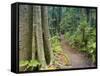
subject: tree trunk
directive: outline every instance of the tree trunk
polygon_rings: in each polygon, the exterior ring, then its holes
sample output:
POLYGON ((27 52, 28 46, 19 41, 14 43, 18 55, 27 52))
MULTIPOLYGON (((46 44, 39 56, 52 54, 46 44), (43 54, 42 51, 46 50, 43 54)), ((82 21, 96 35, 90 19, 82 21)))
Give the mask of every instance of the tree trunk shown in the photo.
POLYGON ((36 37, 36 12, 37 14, 36 9, 33 5, 33 24, 32 37, 32 59, 33 61, 36 57, 37 46, 36 37))
POLYGON ((31 53, 32 49, 32 45, 31 47, 32 43, 32 7, 27 5, 20 5, 19 8, 19 60, 30 60, 31 58, 31 54, 32 52, 31 53))
POLYGON ((44 52, 43 39, 43 33, 42 29, 41 16, 41 7, 39 6, 35 6, 36 12, 36 19, 35 17, 36 21, 36 34, 37 48, 37 56, 39 61, 42 65, 42 67, 43 69, 46 65, 45 57, 44 52))
POLYGON ((48 13, 47 6, 42 6, 41 10, 42 8, 42 20, 43 34, 44 41, 45 55, 47 64, 52 64, 53 60, 53 51, 51 49, 50 36, 49 32, 48 19, 48 13))

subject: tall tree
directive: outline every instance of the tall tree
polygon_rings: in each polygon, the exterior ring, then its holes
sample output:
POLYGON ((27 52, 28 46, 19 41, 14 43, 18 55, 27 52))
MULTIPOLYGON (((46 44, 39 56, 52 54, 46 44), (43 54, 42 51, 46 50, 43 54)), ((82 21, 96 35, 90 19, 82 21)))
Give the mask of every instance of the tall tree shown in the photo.
POLYGON ((50 36, 48 22, 48 9, 47 11, 48 7, 47 6, 43 6, 41 7, 42 17, 42 23, 43 31, 44 45, 45 52, 46 54, 45 55, 47 63, 48 64, 52 64, 53 60, 53 51, 51 49, 50 36))
POLYGON ((46 64, 44 51, 43 40, 43 33, 41 19, 41 6, 35 6, 36 11, 36 15, 35 20, 36 18, 35 22, 36 20, 36 35, 37 49, 37 56, 39 61, 42 65, 42 68, 45 68, 46 64))
POLYGON ((37 14, 35 6, 33 6, 33 23, 32 36, 32 59, 33 61, 36 57, 37 52, 37 48, 36 35, 36 12, 37 14))
POLYGON ((32 51, 31 53, 32 48, 31 43, 32 45, 32 7, 27 5, 20 5, 19 8, 19 60, 30 60, 31 59, 31 55, 32 51))

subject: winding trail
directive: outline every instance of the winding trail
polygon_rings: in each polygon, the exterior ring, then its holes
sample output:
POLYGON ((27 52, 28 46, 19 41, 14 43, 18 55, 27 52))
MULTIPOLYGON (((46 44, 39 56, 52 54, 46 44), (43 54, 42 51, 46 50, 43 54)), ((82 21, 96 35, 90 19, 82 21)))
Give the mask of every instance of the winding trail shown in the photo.
POLYGON ((94 66, 90 64, 90 60, 89 59, 85 54, 81 53, 78 51, 72 48, 64 38, 64 37, 65 36, 61 35, 61 44, 62 48, 64 51, 65 54, 66 52, 68 56, 72 67, 69 68, 85 68, 92 67, 94 66))

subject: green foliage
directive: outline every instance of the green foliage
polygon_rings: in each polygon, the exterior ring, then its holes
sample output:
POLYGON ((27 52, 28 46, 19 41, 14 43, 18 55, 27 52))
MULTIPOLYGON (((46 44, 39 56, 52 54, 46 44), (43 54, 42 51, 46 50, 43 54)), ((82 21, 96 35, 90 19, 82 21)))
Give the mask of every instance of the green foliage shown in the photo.
POLYGON ((94 64, 96 61, 95 57, 96 59, 96 30, 92 28, 90 31, 90 37, 89 35, 88 40, 87 47, 89 56, 90 55, 93 62, 94 64))
POLYGON ((69 42, 72 47, 80 49, 80 51, 85 52, 89 55, 93 63, 95 63, 95 60, 96 56, 95 58, 96 54, 96 31, 94 27, 89 27, 85 21, 84 21, 82 22, 81 22, 77 29, 77 31, 75 33, 71 34, 69 32, 65 33, 65 37, 69 42))
POLYGON ((23 60, 19 62, 19 66, 21 67, 25 67, 24 70, 24 71, 31 70, 29 71, 35 70, 38 66, 42 65, 36 60, 29 60, 31 61, 25 60, 23 60))
POLYGON ((79 9, 75 8, 66 8, 65 12, 64 10, 64 15, 60 23, 60 27, 62 31, 68 32, 72 33, 75 29, 76 31, 76 28, 79 23, 78 21, 79 19, 78 12, 79 14, 79 9), (72 26, 73 26, 73 27, 72 28, 72 26))
POLYGON ((25 60, 23 61, 24 60, 20 61, 19 65, 20 63, 20 67, 22 67, 28 65, 29 61, 25 60))
POLYGON ((63 7, 59 9, 56 7, 50 7, 49 12, 49 18, 50 18, 49 20, 50 32, 52 36, 51 40, 52 46, 52 48, 54 52, 58 52, 58 51, 62 50, 60 44, 59 37, 54 35, 58 35, 64 34, 66 39, 73 48, 77 48, 78 49, 82 52, 84 52, 88 54, 91 59, 93 63, 95 63, 96 53, 96 27, 95 29, 96 23, 96 11, 95 9, 87 8, 79 8, 69 7, 71 8, 67 7, 63 7), (58 16, 62 15, 61 16, 61 17, 58 16), (59 19, 60 17, 60 21, 59 19), (60 31, 60 34, 59 33, 60 31))
POLYGON ((54 52, 58 52, 62 51, 61 44, 60 46, 60 42, 59 38, 60 40, 59 36, 54 36, 49 40, 51 40, 52 48, 52 49, 54 52))
POLYGON ((59 36, 54 36, 49 40, 51 40, 52 48, 52 49, 54 53, 54 60, 55 58, 54 62, 54 66, 51 66, 47 69, 58 69, 56 68, 60 69, 64 67, 61 66, 69 66, 70 65, 70 61, 68 55, 64 53, 63 49, 62 49, 60 40, 59 36))
POLYGON ((60 7, 56 7, 52 6, 54 7, 51 6, 49 7, 48 8, 48 14, 49 20, 48 18, 49 26, 51 28, 49 28, 51 36, 59 35, 60 29, 59 23, 60 23, 62 15, 62 8, 60 7))
POLYGON ((31 67, 37 67, 35 66, 40 65, 40 63, 36 60, 31 60, 28 65, 31 67))

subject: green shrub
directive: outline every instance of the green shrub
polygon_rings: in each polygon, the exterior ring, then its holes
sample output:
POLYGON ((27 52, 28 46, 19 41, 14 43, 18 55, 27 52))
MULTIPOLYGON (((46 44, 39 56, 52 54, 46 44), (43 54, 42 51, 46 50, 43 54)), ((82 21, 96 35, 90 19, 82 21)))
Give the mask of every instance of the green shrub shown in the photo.
POLYGON ((41 65, 37 60, 29 60, 31 61, 26 60, 22 60, 19 62, 19 66, 20 68, 24 67, 25 68, 21 71, 25 71, 30 70, 30 71, 35 70, 38 68, 38 70, 41 65))
POLYGON ((53 52, 58 52, 62 51, 62 49, 60 43, 59 36, 55 36, 50 39, 51 41, 52 48, 53 52))

